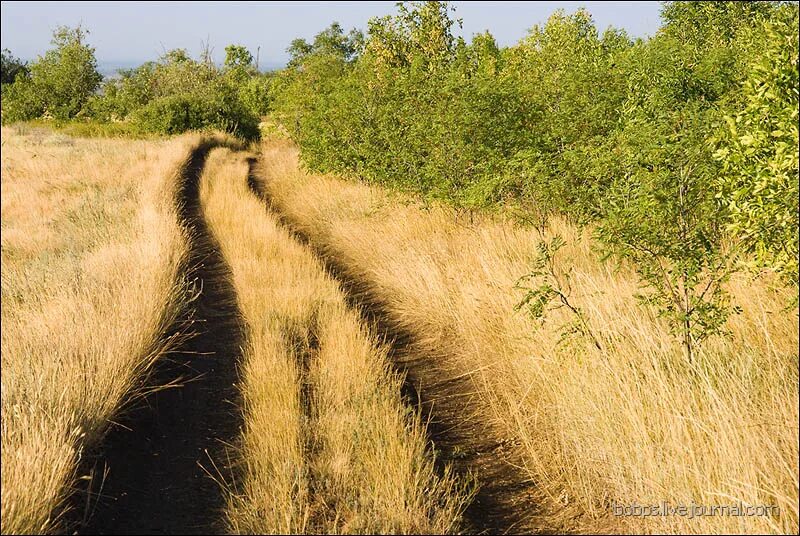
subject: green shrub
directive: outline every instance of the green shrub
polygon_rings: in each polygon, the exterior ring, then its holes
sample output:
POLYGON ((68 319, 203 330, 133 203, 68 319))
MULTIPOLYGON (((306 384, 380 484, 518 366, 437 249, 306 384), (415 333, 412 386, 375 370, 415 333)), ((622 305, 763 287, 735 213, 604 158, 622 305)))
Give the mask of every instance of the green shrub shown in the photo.
POLYGON ((3 123, 9 123, 29 120, 42 116, 45 110, 45 106, 43 100, 37 92, 30 78, 26 73, 17 77, 13 84, 2 84, 2 119, 3 123))
POLYGON ((270 86, 270 78, 262 75, 255 75, 243 82, 239 87, 239 99, 245 107, 253 115, 259 117, 267 115, 271 109, 270 86))
POLYGON ((231 45, 226 50, 228 55, 224 69, 217 68, 208 57, 196 62, 182 48, 168 52, 157 62, 148 62, 135 69, 121 71, 119 77, 107 81, 98 94, 100 76, 95 70, 94 50, 82 43, 86 32, 80 28, 73 30, 61 27, 54 35, 55 48, 30 66, 30 75, 18 74, 13 84, 3 84, 3 121, 16 121, 47 117, 63 122, 76 117, 91 118, 91 122, 130 123, 116 130, 134 133, 176 134, 190 130, 218 129, 246 139, 256 139, 259 135, 259 117, 269 109, 268 79, 257 75, 252 65, 252 57, 244 47, 231 45))
POLYGON ((132 122, 146 131, 168 134, 178 134, 189 130, 202 128, 206 126, 206 122, 203 103, 199 98, 180 94, 155 99, 133 113, 132 122))
POLYGON ((73 29, 66 27, 60 27, 54 31, 52 43, 55 47, 30 65, 30 74, 19 76, 3 91, 3 121, 14 121, 31 119, 45 115, 61 120, 66 120, 78 115, 98 88, 102 77, 97 71, 94 49, 83 42, 88 32, 79 26, 73 29))
POLYGON ((218 129, 246 139, 256 139, 259 135, 258 125, 260 106, 268 106, 266 91, 257 86, 251 89, 251 82, 258 79, 248 67, 236 62, 247 61, 246 49, 239 47, 228 47, 235 57, 228 60, 226 69, 219 69, 208 61, 195 61, 182 49, 167 52, 158 62, 149 62, 135 69, 121 72, 121 77, 105 83, 103 95, 91 100, 87 108, 90 115, 101 121, 128 121, 141 131, 170 135, 193 130, 218 129))
POLYGON ((798 77, 798 7, 794 4, 782 6, 779 16, 764 23, 759 39, 760 51, 750 61, 742 93, 743 106, 728 117, 718 137, 718 149, 714 156, 722 165, 722 171, 718 176, 719 198, 729 213, 729 230, 735 234, 753 256, 753 264, 758 267, 768 266, 777 270, 796 286, 798 281, 798 182, 798 77))
POLYGON ((226 95, 222 92, 209 91, 205 93, 177 94, 154 99, 131 115, 131 122, 143 131, 171 135, 177 134, 192 130, 222 130, 246 139, 255 139, 259 136, 258 119, 253 115, 232 95, 226 95))
POLYGON ((4 48, 0 57, 0 84, 4 85, 13 83, 19 75, 29 74, 29 70, 27 64, 12 55, 10 50, 4 48))
POLYGON ((726 318, 734 309, 723 289, 742 248, 754 256, 756 263, 778 269, 796 283, 798 246, 797 5, 774 2, 665 2, 662 14, 664 25, 653 38, 634 40, 614 28, 599 33, 588 11, 557 12, 515 46, 499 48, 490 34, 475 35, 469 44, 453 35, 454 21, 443 2, 402 3, 396 15, 370 20, 367 36, 352 40, 337 24, 317 35, 313 43, 296 39, 290 48, 291 63, 270 85, 273 113, 299 145, 304 163, 314 170, 337 173, 469 207, 492 208, 512 207, 522 220, 543 227, 554 212, 580 223, 593 223, 597 240, 610 255, 633 261, 643 281, 642 300, 668 319, 691 359, 699 342, 722 331, 726 318))

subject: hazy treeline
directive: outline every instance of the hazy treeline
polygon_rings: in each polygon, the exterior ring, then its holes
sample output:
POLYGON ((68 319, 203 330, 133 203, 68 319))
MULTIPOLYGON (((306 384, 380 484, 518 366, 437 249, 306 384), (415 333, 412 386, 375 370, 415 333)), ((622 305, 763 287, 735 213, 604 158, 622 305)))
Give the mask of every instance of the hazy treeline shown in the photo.
POLYGON ((14 57, 7 51, 3 52, 2 118, 6 122, 46 117, 61 121, 79 119, 124 125, 128 132, 176 134, 190 130, 218 129, 249 139, 258 138, 260 116, 266 112, 269 100, 267 93, 268 76, 257 72, 250 52, 242 46, 232 45, 225 48, 226 55, 222 67, 215 65, 208 50, 198 59, 192 59, 184 49, 169 50, 158 61, 148 62, 134 69, 121 70, 118 77, 104 81, 98 71, 94 48, 85 43, 87 33, 86 29, 61 27, 54 32, 51 49, 28 66, 14 57))

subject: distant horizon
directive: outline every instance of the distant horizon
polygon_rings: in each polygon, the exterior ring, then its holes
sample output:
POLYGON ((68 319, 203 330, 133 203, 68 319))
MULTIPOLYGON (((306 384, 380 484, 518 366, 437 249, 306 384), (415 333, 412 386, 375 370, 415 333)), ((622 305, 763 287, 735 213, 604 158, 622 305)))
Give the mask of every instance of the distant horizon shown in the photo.
MULTIPOLYGON (((97 61, 97 69, 99 73, 105 77, 115 74, 120 70, 131 69, 138 67, 143 64, 150 61, 155 61, 159 58, 153 58, 141 60, 109 60, 97 61)), ((287 62, 272 62, 260 61, 258 67, 259 72, 266 72, 284 68, 287 62)), ((35 58, 31 59, 19 58, 23 61, 28 62, 35 61, 35 58)), ((223 63, 215 60, 215 64, 220 65, 223 63)))
MULTIPOLYGON (((132 69, 140 66, 147 62, 158 61, 159 57, 153 57, 145 59, 97 59, 97 69, 104 77, 113 74, 120 70, 132 69)), ((286 67, 287 61, 268 61, 261 58, 258 67, 260 72, 265 72, 280 69, 286 67)), ((27 58, 13 55, 23 62, 30 63, 37 60, 37 57, 27 58)), ((217 65, 222 65, 221 59, 215 59, 214 63, 217 65)))

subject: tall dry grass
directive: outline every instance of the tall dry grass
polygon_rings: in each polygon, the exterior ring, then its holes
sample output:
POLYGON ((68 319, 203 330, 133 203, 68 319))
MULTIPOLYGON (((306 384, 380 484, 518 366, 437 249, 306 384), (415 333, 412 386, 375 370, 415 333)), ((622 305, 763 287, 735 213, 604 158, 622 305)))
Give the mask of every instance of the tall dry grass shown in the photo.
POLYGON ((248 332, 241 373, 245 424, 240 451, 241 467, 240 479, 230 481, 229 526, 234 533, 443 533, 457 530, 464 496, 461 488, 448 474, 436 475, 420 420, 403 405, 400 396, 401 381, 388 367, 386 349, 376 344, 362 324, 357 313, 347 308, 341 291, 306 247, 298 243, 267 213, 264 206, 247 188, 248 167, 243 156, 217 149, 210 155, 200 186, 205 215, 229 265, 248 332))
POLYGON ((193 137, 174 141, 82 140, 37 129, 20 133, 4 127, 2 136, 2 533, 49 533, 61 529, 58 514, 74 486, 80 461, 99 439, 120 409, 142 387, 148 365, 169 346, 158 338, 173 321, 185 294, 176 284, 177 273, 187 245, 175 215, 172 173, 186 157, 193 137))
POLYGON ((798 311, 785 309, 790 291, 771 290, 767 282, 738 275, 729 286, 742 312, 729 321, 730 336, 709 341, 690 366, 662 320, 636 303, 637 279, 631 270, 603 264, 587 236, 564 222, 552 221, 549 232, 564 235, 568 244, 555 262, 559 270, 573 269, 573 302, 582 308, 605 347, 603 351, 579 337, 562 341, 562 327, 573 319, 565 308, 551 313, 541 326, 515 307, 522 297, 514 284, 529 271, 540 239, 537 233, 498 219, 480 218, 471 222, 444 207, 420 207, 378 189, 299 171, 296 150, 285 142, 269 142, 263 146, 263 174, 273 206, 324 255, 335 260, 379 298, 392 322, 412 334, 418 358, 431 361, 442 377, 469 374, 475 392, 468 402, 490 416, 489 428, 509 439, 543 497, 539 524, 559 530, 686 533, 798 533, 798 311), (673 505, 777 505, 781 514, 767 517, 702 516, 621 517, 613 515, 612 505, 660 504, 665 501, 673 505))

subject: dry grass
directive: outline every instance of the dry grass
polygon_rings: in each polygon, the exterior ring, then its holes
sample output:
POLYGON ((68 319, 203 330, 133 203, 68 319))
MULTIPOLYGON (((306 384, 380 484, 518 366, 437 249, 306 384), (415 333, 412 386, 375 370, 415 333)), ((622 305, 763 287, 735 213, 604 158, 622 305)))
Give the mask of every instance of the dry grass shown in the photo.
POLYGON ((687 533, 798 533, 798 312, 784 310, 789 293, 767 289, 766 283, 738 276, 729 287, 742 312, 729 320, 730 337, 709 342, 691 367, 684 362, 680 348, 662 321, 636 303, 637 279, 628 269, 615 270, 600 261, 587 238, 563 222, 552 222, 551 230, 565 236, 568 245, 558 259, 559 269, 573 268, 574 302, 582 308, 607 349, 602 351, 578 337, 561 344, 561 326, 572 320, 565 309, 553 312, 542 326, 514 308, 521 296, 514 283, 529 271, 539 235, 503 221, 482 219, 469 223, 444 207, 425 210, 373 188, 298 171, 296 150, 284 142, 265 143, 262 162, 267 188, 277 210, 319 250, 365 284, 386 307, 392 322, 413 334, 418 357, 432 361, 442 377, 469 374, 490 430, 513 439, 526 472, 537 484, 547 507, 540 524, 564 530, 687 533), (662 504, 726 505, 736 503, 779 506, 779 517, 614 517, 611 504, 662 504))
POLYGON ((201 197, 207 219, 230 266, 249 335, 242 368, 245 426, 241 447, 241 477, 231 483, 228 519, 233 533, 442 533, 457 530, 464 495, 450 475, 436 476, 421 422, 400 400, 400 379, 388 369, 386 349, 377 345, 362 325, 357 313, 347 308, 341 291, 306 247, 299 244, 266 212, 264 205, 246 188, 247 165, 243 156, 218 149, 211 154, 201 184, 201 197))
POLYGON ((87 449, 93 448, 113 417, 142 384, 147 367, 167 346, 157 338, 172 321, 184 296, 176 286, 177 274, 186 245, 173 208, 174 191, 170 173, 186 156, 191 138, 168 142, 81 140, 33 129, 22 135, 3 127, 2 142, 2 533, 50 533, 59 528, 56 516, 73 485, 78 464, 87 449))

